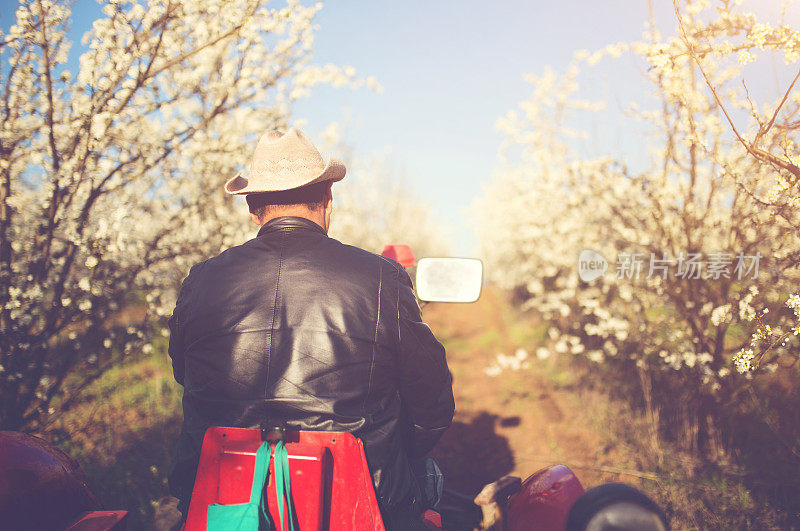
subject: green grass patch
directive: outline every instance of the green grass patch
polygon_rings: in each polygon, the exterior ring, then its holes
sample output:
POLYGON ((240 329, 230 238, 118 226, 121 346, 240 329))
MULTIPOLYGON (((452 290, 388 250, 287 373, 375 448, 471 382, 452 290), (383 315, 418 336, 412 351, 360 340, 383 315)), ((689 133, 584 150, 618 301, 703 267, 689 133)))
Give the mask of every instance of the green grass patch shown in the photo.
POLYGON ((168 494, 166 479, 172 459, 173 448, 182 421, 181 406, 182 388, 173 380, 170 363, 162 345, 157 344, 153 354, 127 360, 110 369, 87 389, 78 405, 61 416, 43 435, 69 454, 79 462, 89 477, 90 486, 107 509, 124 509, 129 511, 129 529, 148 529, 152 527, 154 508, 158 499, 168 494))

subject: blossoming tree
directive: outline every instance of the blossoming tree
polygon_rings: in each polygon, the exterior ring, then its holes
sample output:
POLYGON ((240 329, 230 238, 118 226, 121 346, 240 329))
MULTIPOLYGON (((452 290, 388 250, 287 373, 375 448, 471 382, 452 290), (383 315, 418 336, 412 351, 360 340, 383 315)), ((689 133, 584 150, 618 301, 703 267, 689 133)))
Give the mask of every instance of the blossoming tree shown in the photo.
POLYGON ((145 303, 149 316, 166 316, 171 310, 175 287, 193 262, 250 237, 245 219, 231 214, 231 200, 222 194, 222 184, 248 156, 255 135, 269 128, 286 126, 292 102, 321 82, 354 87, 375 82, 356 78, 351 68, 312 65, 313 18, 320 6, 306 7, 296 0, 276 9, 261 0, 102 1, 102 15, 83 38, 84 50, 74 68, 68 63, 70 3, 50 0, 22 0, 16 12, 16 21, 0 39, 0 320, 0 429, 15 429, 45 420, 54 410, 68 406, 79 390, 120 355, 134 350, 150 332, 149 320, 131 319, 120 313, 133 303, 145 303))
MULTIPOLYGON (((800 59, 800 32, 785 23, 771 24, 760 21, 753 13, 737 12, 737 3, 725 1, 719 6, 716 20, 700 24, 693 16, 698 8, 692 7, 684 12, 678 2, 673 0, 684 50, 673 49, 672 53, 688 53, 697 67, 713 96, 714 101, 736 139, 750 156, 767 169, 768 183, 726 167, 726 174, 763 209, 769 211, 782 225, 800 232, 800 156, 797 143, 797 133, 800 128, 800 94, 794 90, 800 76, 799 68, 777 102, 759 107, 751 96, 745 76, 741 80, 747 100, 745 119, 735 114, 736 108, 722 93, 722 88, 709 77, 708 57, 714 57, 713 63, 734 60, 743 66, 755 62, 759 54, 771 56, 773 60, 782 60, 788 65, 795 65, 800 59)), ((740 372, 752 371, 777 359, 778 351, 800 333, 800 293, 796 292, 787 296, 786 305, 793 313, 793 320, 779 319, 777 323, 767 324, 768 319, 754 311, 747 315, 758 322, 749 344, 738 352, 734 359, 740 372)), ((784 263, 800 264, 800 252, 793 250, 781 258, 784 263)))
MULTIPOLYGON (((505 159, 477 206, 479 236, 490 275, 501 285, 513 290, 519 299, 550 317, 553 350, 583 356, 637 380, 654 429, 662 406, 680 418, 686 428, 678 434, 686 448, 697 449, 716 436, 714 416, 737 392, 738 375, 731 368, 731 357, 749 343, 748 329, 758 307, 789 317, 784 298, 798 283, 797 254, 800 250, 800 235, 790 219, 778 219, 757 199, 779 185, 782 177, 730 135, 729 125, 702 77, 706 76, 732 113, 748 111, 747 94, 738 82, 741 63, 724 64, 708 53, 701 74, 684 37, 662 38, 652 26, 641 42, 615 44, 595 53, 578 52, 574 63, 562 77, 550 71, 541 76, 528 76, 534 87, 531 97, 497 123, 506 136, 505 159), (630 110, 652 132, 650 166, 639 172, 628 169, 625 153, 591 159, 580 156, 573 139, 583 134, 568 127, 576 113, 598 109, 598 104, 577 98, 580 65, 629 52, 646 65, 646 76, 657 103, 651 108, 630 110), (579 258, 584 251, 609 261, 605 274, 584 282, 578 275, 579 258), (670 390, 660 403, 651 395, 655 383, 670 390)), ((683 12, 683 25, 697 35, 706 35, 721 22, 703 11, 704 2, 689 3, 683 12)), ((761 369, 772 370, 781 359, 793 364, 798 357, 797 341, 778 343, 761 369)), ((782 148, 780 135, 761 135, 759 148, 770 154, 782 148)))

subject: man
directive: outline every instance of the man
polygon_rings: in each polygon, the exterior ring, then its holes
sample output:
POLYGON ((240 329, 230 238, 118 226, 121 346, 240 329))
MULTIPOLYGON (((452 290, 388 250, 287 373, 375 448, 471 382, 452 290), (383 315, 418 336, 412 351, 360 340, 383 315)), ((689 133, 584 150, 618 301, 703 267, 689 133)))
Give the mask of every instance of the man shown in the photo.
POLYGON ((170 324, 171 333, 169 349, 176 381, 184 386, 184 422, 170 479, 170 489, 180 501, 179 508, 186 515, 205 429, 210 426, 263 427, 281 425, 304 430, 347 431, 362 439, 381 510, 388 527, 411 529, 420 524, 421 494, 410 467, 429 452, 452 421, 454 406, 451 377, 443 348, 423 322, 407 272, 394 261, 339 242, 327 236, 332 208, 331 185, 345 176, 345 165, 333 156, 327 164, 305 134, 293 128, 285 132, 273 131, 260 137, 247 175, 238 174, 224 185, 228 194, 245 194, 252 220, 261 227, 256 238, 194 266, 184 281, 170 324))

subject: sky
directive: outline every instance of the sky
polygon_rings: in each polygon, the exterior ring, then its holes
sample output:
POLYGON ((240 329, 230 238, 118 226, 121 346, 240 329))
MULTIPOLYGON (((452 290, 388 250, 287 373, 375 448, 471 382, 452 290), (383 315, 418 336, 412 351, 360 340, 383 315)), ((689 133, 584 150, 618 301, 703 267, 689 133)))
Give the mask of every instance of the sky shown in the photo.
MULTIPOLYGON (((488 182, 497 163, 497 153, 502 137, 494 128, 495 121, 529 95, 531 86, 521 78, 526 73, 540 73, 548 65, 561 70, 569 63, 575 50, 600 48, 610 43, 640 38, 648 12, 647 3, 641 0, 617 0, 566 2, 520 0, 491 2, 469 0, 460 2, 390 1, 365 2, 343 1, 326 3, 317 18, 320 26, 315 43, 316 61, 351 64, 360 74, 375 76, 384 89, 380 95, 367 90, 321 89, 312 98, 296 105, 296 116, 307 120, 310 133, 332 121, 350 121, 346 140, 358 152, 388 151, 398 173, 418 195, 425 198, 454 235, 453 252, 458 255, 471 255, 477 252, 472 229, 471 204, 488 182)), ((672 10, 664 10, 664 19, 672 10)))
MULTIPOLYGON (((381 94, 365 89, 320 87, 308 98, 295 103, 294 120, 302 121, 304 130, 314 139, 333 121, 344 125, 344 140, 357 156, 386 152, 397 178, 428 203, 453 236, 452 255, 469 256, 478 252, 472 228, 471 206, 496 169, 502 135, 495 130, 495 121, 530 95, 531 89, 522 74, 541 74, 547 65, 563 72, 577 49, 595 50, 616 42, 640 39, 648 16, 647 0, 553 0, 372 1, 330 0, 318 14, 313 63, 354 66, 360 76, 374 76, 384 89, 381 94)), ((591 156, 616 151, 634 155, 643 151, 641 132, 619 124, 628 102, 641 96, 644 75, 641 65, 625 55, 618 60, 605 60, 581 76, 581 83, 609 102, 607 110, 582 124, 592 136, 585 147, 591 156)), ((674 34, 675 18, 671 0, 652 0, 656 23, 665 34, 674 34)), ((73 30, 80 33, 87 28, 98 9, 93 0, 75 0, 73 30)), ((9 27, 16 2, 0 0, 0 27, 9 27)), ((764 0, 754 3, 769 14, 777 13, 778 0, 764 0)))

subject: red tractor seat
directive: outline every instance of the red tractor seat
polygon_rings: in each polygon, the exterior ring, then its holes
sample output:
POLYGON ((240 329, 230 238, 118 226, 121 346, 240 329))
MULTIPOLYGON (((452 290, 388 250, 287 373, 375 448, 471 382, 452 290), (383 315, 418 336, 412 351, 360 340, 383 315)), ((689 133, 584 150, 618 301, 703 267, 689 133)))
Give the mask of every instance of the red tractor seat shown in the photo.
MULTIPOLYGON (((331 432, 286 431, 283 437, 288 452, 293 502, 299 529, 303 531, 326 530, 333 531, 384 530, 383 524, 361 441, 349 433, 331 432)), ((185 528, 186 531, 205 531, 208 506, 213 503, 232 504, 248 502, 253 478, 256 451, 263 441, 261 431, 257 429, 211 427, 206 431, 185 528)), ((280 521, 275 488, 274 463, 271 459, 266 493, 269 512, 276 524, 280 521)), ((442 529, 438 514, 428 511, 423 517, 431 530, 442 529)))

